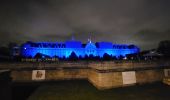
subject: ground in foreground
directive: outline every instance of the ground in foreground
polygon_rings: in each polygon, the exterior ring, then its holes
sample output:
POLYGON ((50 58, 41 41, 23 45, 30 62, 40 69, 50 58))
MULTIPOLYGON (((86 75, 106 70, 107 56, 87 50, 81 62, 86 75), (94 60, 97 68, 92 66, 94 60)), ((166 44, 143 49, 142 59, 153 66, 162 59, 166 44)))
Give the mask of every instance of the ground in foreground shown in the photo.
POLYGON ((139 85, 127 87, 110 89, 108 90, 98 90, 88 82, 86 81, 61 81, 59 82, 51 83, 40 85, 32 94, 28 99, 29 100, 169 100, 170 98, 170 86, 162 84, 163 83, 157 83, 146 85, 139 85))

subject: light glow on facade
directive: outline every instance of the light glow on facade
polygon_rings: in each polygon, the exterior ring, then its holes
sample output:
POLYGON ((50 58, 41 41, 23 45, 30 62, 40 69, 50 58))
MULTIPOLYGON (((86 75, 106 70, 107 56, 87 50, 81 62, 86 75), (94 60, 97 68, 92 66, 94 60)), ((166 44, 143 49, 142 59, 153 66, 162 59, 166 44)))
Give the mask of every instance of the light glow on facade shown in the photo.
POLYGON ((141 50, 136 46, 135 45, 117 44, 113 44, 110 42, 100 42, 92 43, 94 42, 89 42, 86 44, 82 44, 82 42, 73 40, 69 41, 66 41, 62 43, 56 42, 28 42, 24 43, 21 47, 21 54, 22 56, 27 58, 28 57, 36 57, 34 56, 38 53, 42 53, 40 54, 46 55, 50 57, 68 58, 71 54, 73 52, 79 57, 81 56, 83 59, 86 55, 88 56, 92 55, 95 56, 93 57, 98 56, 102 58, 105 53, 106 53, 111 56, 117 56, 115 57, 124 56, 125 58, 126 54, 132 54, 137 53, 141 50))

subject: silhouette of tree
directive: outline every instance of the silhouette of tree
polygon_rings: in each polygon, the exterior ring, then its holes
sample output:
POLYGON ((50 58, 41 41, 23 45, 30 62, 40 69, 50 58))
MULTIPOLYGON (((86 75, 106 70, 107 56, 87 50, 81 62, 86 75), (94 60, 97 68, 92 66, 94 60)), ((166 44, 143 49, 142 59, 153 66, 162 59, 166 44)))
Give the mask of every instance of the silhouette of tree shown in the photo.
POLYGON ((40 53, 38 53, 33 57, 37 59, 42 58, 42 54, 40 53))
POLYGON ((119 58, 119 60, 123 60, 124 57, 121 55, 117 58, 119 58))
POLYGON ((9 56, 10 55, 10 51, 9 48, 5 47, 0 47, 0 55, 4 55, 9 56))
POLYGON ((11 42, 8 44, 8 47, 10 56, 13 56, 14 47, 18 46, 17 43, 11 42))
POLYGON ((88 58, 89 58, 87 54, 86 54, 84 58, 84 60, 88 60, 88 58))
POLYGON ((53 58, 59 58, 59 57, 55 55, 53 58))
POLYGON ((88 58, 90 60, 94 60, 94 57, 91 53, 88 58))
POLYGON ((30 58, 32 58, 32 56, 27 57, 30 58))
POLYGON ((170 40, 164 40, 166 41, 162 41, 159 43, 157 51, 160 53, 164 54, 164 56, 170 57, 170 40))
POLYGON ((72 61, 77 60, 78 60, 78 57, 74 51, 73 51, 69 57, 69 60, 74 60, 72 61))
POLYGON ((111 60, 112 58, 109 54, 105 53, 104 52, 103 59, 104 60, 111 60))
POLYGON ((117 57, 116 56, 112 56, 113 61, 114 60, 117 60, 117 57))
POLYGON ((66 60, 66 57, 64 55, 62 59, 65 60, 66 60))
POLYGON ((78 59, 81 60, 84 58, 80 55, 78 59))
POLYGON ((96 56, 95 55, 94 60, 101 60, 100 56, 96 56))

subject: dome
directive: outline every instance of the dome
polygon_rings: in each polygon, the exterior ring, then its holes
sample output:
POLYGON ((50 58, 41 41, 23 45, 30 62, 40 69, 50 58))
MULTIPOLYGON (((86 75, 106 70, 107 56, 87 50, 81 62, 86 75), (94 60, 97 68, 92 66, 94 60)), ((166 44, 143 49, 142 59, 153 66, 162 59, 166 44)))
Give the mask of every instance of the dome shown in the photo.
POLYGON ((86 46, 85 48, 88 49, 96 49, 96 47, 94 43, 89 42, 86 46))
POLYGON ((91 55, 96 56, 96 47, 94 43, 89 42, 86 46, 85 48, 85 52, 88 56, 91 55))

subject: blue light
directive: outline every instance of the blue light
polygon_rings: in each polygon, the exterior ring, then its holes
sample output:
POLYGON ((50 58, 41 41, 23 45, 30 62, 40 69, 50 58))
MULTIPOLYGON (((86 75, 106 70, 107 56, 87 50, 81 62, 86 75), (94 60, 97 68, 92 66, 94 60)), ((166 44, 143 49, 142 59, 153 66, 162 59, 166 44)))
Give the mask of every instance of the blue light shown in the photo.
POLYGON ((140 50, 139 48, 133 45, 134 46, 125 45, 113 44, 110 42, 99 42, 96 44, 95 44, 91 42, 86 43, 88 44, 83 44, 79 41, 66 41, 65 43, 49 42, 30 42, 24 43, 21 47, 21 55, 25 57, 33 57, 38 53, 52 57, 56 57, 63 58, 63 57, 68 58, 71 54, 73 51, 79 57, 85 57, 85 55, 90 56, 90 55, 102 57, 106 53, 111 56, 117 56, 115 57, 124 56, 124 57, 128 54, 138 53, 140 50))

